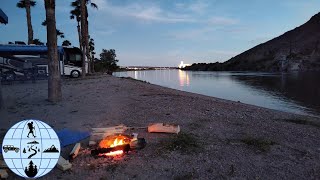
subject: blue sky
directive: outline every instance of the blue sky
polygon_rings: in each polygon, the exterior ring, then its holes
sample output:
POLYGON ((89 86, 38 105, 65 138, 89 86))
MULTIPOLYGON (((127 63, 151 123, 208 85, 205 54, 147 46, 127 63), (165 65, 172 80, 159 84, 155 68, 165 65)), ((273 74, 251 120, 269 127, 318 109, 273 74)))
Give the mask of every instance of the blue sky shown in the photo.
MULTIPOLYGON (((320 10, 320 0, 315 0, 197 0, 91 0, 99 6, 99 10, 89 9, 89 30, 91 35, 95 40, 98 55, 102 48, 116 50, 120 65, 175 66, 183 59, 185 63, 202 62, 222 62, 256 45, 271 39, 306 22, 320 10)), ((27 41, 27 30, 25 10, 16 8, 16 0, 1 0, 0 8, 9 16, 9 24, 0 28, 0 43, 6 43, 10 41, 20 40, 27 41)), ((71 41, 74 46, 78 46, 76 22, 69 19, 70 6, 71 0, 56 0, 56 14, 57 28, 64 32, 67 39, 71 41)), ((37 6, 32 9, 32 22, 34 30, 34 37, 46 42, 46 29, 40 24, 45 18, 45 12, 43 0, 37 0, 37 6)), ((59 45, 64 40, 59 39, 59 45)))

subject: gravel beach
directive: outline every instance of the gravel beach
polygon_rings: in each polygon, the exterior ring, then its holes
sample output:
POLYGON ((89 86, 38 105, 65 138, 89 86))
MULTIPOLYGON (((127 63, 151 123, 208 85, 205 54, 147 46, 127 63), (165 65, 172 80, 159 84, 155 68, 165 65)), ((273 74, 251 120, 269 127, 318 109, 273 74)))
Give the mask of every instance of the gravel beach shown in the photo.
MULTIPOLYGON (((171 89, 127 78, 121 78, 105 75, 89 76, 86 80, 76 79, 66 79, 63 83, 63 100, 55 105, 47 101, 47 81, 40 81, 34 84, 30 83, 9 85, 2 86, 5 107, 0 111, 0 139, 2 140, 7 130, 18 121, 29 118, 42 120, 50 125, 57 131, 63 128, 88 131, 93 127, 103 127, 121 124, 140 127, 154 122, 175 123, 180 125, 181 131, 180 135, 153 133, 148 133, 143 130, 133 131, 139 133, 139 137, 145 137, 148 146, 138 151, 133 151, 121 157, 109 158, 93 158, 88 148, 88 139, 82 141, 82 148, 79 156, 72 162, 73 166, 71 170, 64 172, 56 168, 41 179, 320 179, 320 119, 312 117, 297 115, 226 100, 171 89)), ((71 145, 62 150, 62 155, 66 158, 73 146, 71 145)), ((19 177, 10 172, 9 179, 14 179, 19 177)))

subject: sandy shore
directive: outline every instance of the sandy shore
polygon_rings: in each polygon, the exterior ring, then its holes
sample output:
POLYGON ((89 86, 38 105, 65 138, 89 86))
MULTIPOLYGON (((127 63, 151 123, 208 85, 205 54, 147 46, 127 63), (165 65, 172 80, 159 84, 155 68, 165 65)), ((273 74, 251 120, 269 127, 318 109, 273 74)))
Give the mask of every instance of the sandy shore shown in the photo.
MULTIPOLYGON (((66 80, 63 84, 63 102, 52 104, 46 101, 47 93, 47 85, 45 81, 35 83, 17 84, 9 86, 3 86, 3 92, 5 107, 0 112, 0 136, 2 140, 8 128, 20 120, 30 118, 43 120, 58 130, 66 127, 79 130, 89 130, 93 127, 101 127, 123 123, 129 126, 144 126, 153 122, 178 123, 181 127, 182 131, 181 135, 151 134, 139 130, 139 137, 145 137, 148 143, 144 149, 130 153, 121 158, 109 159, 100 158, 96 159, 92 158, 84 147, 80 156, 74 160, 72 170, 65 172, 55 169, 42 179, 320 179, 320 119, 281 112, 235 102, 174 90, 129 79, 106 76, 99 76, 84 80, 66 80)), ((73 147, 67 147, 63 151, 64 156, 73 147)), ((10 172, 10 178, 16 178, 14 174, 10 172)), ((82 144, 87 145, 88 140, 84 140, 82 144)))

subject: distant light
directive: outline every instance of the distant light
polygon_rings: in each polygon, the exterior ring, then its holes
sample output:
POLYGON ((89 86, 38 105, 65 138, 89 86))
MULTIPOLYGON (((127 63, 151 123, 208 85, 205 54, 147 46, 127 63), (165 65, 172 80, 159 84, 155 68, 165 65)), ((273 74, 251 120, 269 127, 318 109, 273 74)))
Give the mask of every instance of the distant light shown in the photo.
POLYGON ((184 64, 182 60, 181 62, 178 66, 178 68, 181 68, 179 69, 184 68, 187 66, 190 66, 190 64, 184 64))

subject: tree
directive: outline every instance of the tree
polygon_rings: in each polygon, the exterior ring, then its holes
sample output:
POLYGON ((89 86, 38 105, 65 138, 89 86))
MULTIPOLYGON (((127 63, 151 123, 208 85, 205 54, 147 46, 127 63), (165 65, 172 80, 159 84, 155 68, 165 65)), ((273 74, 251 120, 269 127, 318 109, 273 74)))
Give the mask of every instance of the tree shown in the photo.
MULTIPOLYGON (((85 7, 86 17, 86 25, 85 23, 86 28, 86 32, 85 43, 87 50, 86 49, 87 54, 86 54, 89 61, 90 62, 88 68, 89 69, 88 73, 90 74, 92 73, 91 70, 92 69, 91 64, 93 67, 93 60, 90 55, 89 52, 90 52, 89 41, 89 28, 88 15, 88 11, 87 6, 85 7)), ((91 7, 95 8, 96 9, 98 8, 96 4, 91 2, 90 2, 91 7)), ((88 5, 89 3, 89 2, 90 1, 86 0, 86 5, 88 5)))
POLYGON ((95 50, 94 52, 95 48, 94 39, 92 38, 90 38, 89 45, 89 52, 91 59, 90 57, 90 62, 91 72, 95 72, 94 65, 94 61, 95 57, 94 57, 96 53, 95 54, 95 50))
POLYGON ((79 0, 77 0, 73 2, 72 1, 71 5, 74 9, 70 11, 70 19, 76 19, 77 23, 77 26, 78 36, 80 49, 82 50, 81 34, 80 21, 81 21, 80 16, 81 13, 80 8, 80 4, 79 0))
POLYGON ((33 0, 20 0, 17 4, 16 6, 19 8, 24 8, 26 11, 27 22, 28 32, 28 44, 32 44, 33 38, 33 29, 31 19, 31 7, 34 7, 36 4, 37 3, 33 0))
POLYGON ((102 49, 102 51, 100 55, 100 62, 97 63, 96 66, 97 71, 103 71, 109 73, 107 74, 112 74, 112 72, 119 68, 117 64, 118 61, 120 61, 116 59, 116 53, 114 49, 106 50, 107 49, 102 49))
MULTIPOLYGON (((91 4, 90 5, 90 6, 97 9, 99 7, 94 3, 93 3, 89 0, 84 0, 83 3, 83 7, 82 4, 82 0, 75 0, 75 1, 71 3, 71 5, 74 9, 70 11, 71 16, 69 17, 72 19, 76 19, 77 21, 77 26, 79 42, 80 48, 83 52, 84 55, 86 55, 89 62, 90 62, 94 61, 91 59, 89 47, 89 41, 88 18, 88 14, 87 5, 91 4), (81 23, 81 28, 80 26, 81 23)), ((91 73, 90 63, 88 65, 88 72, 91 73)), ((83 56, 83 59, 81 60, 85 61, 85 56, 83 56)), ((84 76, 85 76, 85 74, 81 74, 84 76)))
POLYGON ((87 48, 85 47, 86 45, 86 40, 84 39, 89 38, 86 35, 86 15, 85 17, 86 11, 85 13, 86 7, 86 0, 80 0, 80 4, 81 20, 81 34, 82 40, 81 38, 82 48, 82 77, 85 77, 86 73, 86 59, 85 57, 87 53, 86 52, 87 48))
POLYGON ((72 45, 70 41, 68 40, 64 40, 62 44, 62 46, 71 46, 72 45))
POLYGON ((47 27, 47 35, 48 57, 48 66, 49 70, 48 87, 48 100, 51 102, 57 102, 61 100, 62 99, 61 86, 61 77, 58 66, 59 65, 58 56, 56 27, 55 12, 55 0, 44 0, 45 2, 46 17, 47 27))
POLYGON ((34 39, 33 42, 33 44, 38 45, 43 45, 45 44, 38 39, 34 39))
POLYGON ((61 31, 57 29, 56 30, 57 36, 59 36, 61 38, 65 38, 64 33, 61 31))
MULTIPOLYGON (((59 36, 61 38, 65 38, 64 33, 58 29, 56 29, 56 33, 58 37, 59 36)), ((47 22, 45 19, 42 23, 42 26, 47 26, 47 22)))

